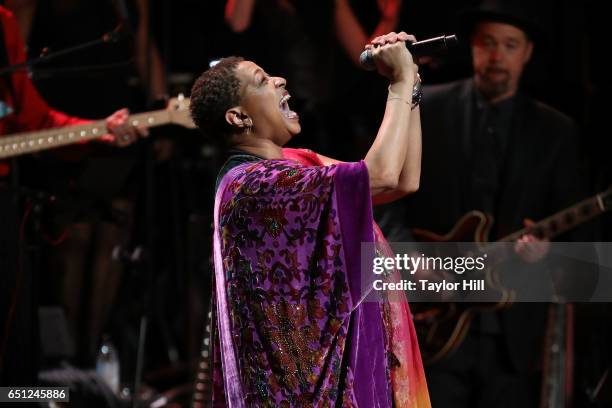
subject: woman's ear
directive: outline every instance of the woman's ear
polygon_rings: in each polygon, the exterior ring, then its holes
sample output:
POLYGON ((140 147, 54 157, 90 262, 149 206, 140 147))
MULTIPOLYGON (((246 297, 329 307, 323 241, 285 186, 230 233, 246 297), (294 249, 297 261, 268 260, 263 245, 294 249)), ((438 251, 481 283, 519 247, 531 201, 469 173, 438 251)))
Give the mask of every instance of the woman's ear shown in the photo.
POLYGON ((225 114, 225 118, 227 122, 234 127, 243 129, 252 126, 252 122, 248 115, 239 107, 234 107, 227 110, 225 114))

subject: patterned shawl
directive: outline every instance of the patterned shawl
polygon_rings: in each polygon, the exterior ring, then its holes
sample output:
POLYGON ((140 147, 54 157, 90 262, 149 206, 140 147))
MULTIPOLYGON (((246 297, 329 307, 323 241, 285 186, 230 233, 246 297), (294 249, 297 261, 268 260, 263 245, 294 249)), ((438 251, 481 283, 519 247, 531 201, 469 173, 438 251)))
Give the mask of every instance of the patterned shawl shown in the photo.
MULTIPOLYGON (((395 406, 426 407, 430 404, 400 404, 392 388, 392 374, 389 355, 391 336, 385 325, 390 316, 379 303, 362 302, 361 279, 361 242, 375 242, 367 169, 364 163, 345 163, 327 167, 307 167, 290 160, 267 160, 239 165, 228 172, 220 183, 215 204, 215 241, 214 245, 217 333, 214 357, 216 362, 214 399, 215 405, 267 407, 277 406, 314 407, 391 407, 395 399, 395 406)), ((414 352, 415 340, 408 348, 414 352)))

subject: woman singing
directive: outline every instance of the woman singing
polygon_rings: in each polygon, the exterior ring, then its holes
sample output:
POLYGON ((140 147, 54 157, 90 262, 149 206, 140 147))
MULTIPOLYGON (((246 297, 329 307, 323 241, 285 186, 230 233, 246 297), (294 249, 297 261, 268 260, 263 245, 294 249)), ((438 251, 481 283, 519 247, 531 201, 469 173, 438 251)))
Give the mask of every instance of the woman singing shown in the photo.
POLYGON ((412 99, 418 69, 403 42, 415 39, 404 33, 391 33, 374 39, 370 47, 379 72, 391 81, 385 113, 377 135, 364 160, 356 163, 342 163, 305 150, 283 149, 283 145, 301 130, 298 114, 290 109, 285 79, 271 76, 253 62, 228 57, 201 75, 192 88, 191 111, 196 125, 205 133, 224 140, 230 146, 230 156, 219 174, 215 208, 215 316, 213 396, 214 406, 251 407, 397 407, 420 408, 430 406, 420 355, 408 306, 403 296, 400 301, 364 301, 370 288, 362 282, 370 271, 362 270, 362 242, 377 243, 380 250, 388 250, 372 218, 372 202, 387 202, 417 190, 420 173, 421 141, 419 111, 412 99))

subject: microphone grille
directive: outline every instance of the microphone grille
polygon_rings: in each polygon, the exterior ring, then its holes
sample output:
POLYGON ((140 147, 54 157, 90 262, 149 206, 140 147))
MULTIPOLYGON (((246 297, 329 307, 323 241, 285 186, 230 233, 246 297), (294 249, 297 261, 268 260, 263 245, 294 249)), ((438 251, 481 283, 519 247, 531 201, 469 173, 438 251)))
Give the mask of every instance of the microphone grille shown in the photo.
POLYGON ((364 69, 369 70, 374 70, 376 67, 373 60, 372 54, 370 49, 368 49, 363 51, 360 55, 360 64, 364 69))

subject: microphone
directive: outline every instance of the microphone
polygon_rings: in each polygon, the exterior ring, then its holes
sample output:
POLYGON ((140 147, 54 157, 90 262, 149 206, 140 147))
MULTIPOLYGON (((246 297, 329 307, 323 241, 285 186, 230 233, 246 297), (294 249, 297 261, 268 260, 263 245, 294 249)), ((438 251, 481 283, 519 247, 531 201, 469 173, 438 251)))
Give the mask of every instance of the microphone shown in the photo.
MULTIPOLYGON (((457 36, 453 34, 454 35, 445 35, 411 43, 406 42, 405 45, 414 57, 429 56, 439 52, 448 50, 449 48, 458 44, 457 36)), ((376 68, 371 51, 371 48, 362 52, 360 56, 360 65, 367 70, 373 70, 376 68)))

